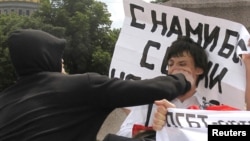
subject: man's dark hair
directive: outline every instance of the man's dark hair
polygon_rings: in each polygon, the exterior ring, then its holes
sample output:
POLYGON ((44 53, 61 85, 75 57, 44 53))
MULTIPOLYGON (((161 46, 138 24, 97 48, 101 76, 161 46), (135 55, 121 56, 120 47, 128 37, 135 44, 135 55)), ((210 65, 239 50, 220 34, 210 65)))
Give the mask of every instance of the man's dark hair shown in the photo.
POLYGON ((175 40, 167 50, 166 57, 166 62, 168 62, 170 58, 175 57, 183 56, 183 52, 184 54, 185 52, 189 54, 193 57, 195 65, 195 66, 200 68, 203 69, 204 72, 200 75, 199 76, 197 82, 197 86, 199 82, 199 81, 204 78, 204 77, 207 73, 208 69, 208 58, 206 52, 198 43, 194 42, 194 40, 186 36, 179 36, 176 41, 175 40))

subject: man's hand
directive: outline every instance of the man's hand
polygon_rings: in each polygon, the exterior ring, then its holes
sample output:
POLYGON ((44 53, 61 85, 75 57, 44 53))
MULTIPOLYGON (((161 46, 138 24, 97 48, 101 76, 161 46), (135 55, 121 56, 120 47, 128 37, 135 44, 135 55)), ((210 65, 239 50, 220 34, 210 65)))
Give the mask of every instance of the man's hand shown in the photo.
POLYGON ((167 107, 168 108, 175 108, 175 105, 165 99, 157 101, 155 101, 155 103, 156 107, 157 105, 157 110, 155 114, 154 113, 153 125, 152 125, 154 130, 161 130, 165 124, 166 122, 167 107))

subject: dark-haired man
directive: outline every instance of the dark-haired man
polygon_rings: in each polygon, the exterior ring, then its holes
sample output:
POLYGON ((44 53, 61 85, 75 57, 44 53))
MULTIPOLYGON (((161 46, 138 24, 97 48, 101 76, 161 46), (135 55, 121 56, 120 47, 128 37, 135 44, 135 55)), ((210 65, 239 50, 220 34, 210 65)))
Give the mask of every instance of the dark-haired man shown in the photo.
MULTIPOLYGON (((166 100, 162 100, 168 102, 169 107, 186 108, 192 105, 201 105, 202 101, 201 97, 197 94, 196 89, 200 80, 206 75, 208 67, 208 58, 206 53, 204 49, 190 38, 186 36, 179 36, 171 45, 168 49, 166 54, 167 68, 168 75, 171 75, 180 73, 185 74, 186 78, 190 77, 194 80, 191 86, 191 89, 184 94, 174 99, 170 103, 166 100)), ((125 120, 121 126, 121 127, 117 134, 121 136, 130 137, 134 137, 133 132, 132 132, 136 125, 145 125, 147 118, 147 114, 149 109, 148 107, 149 105, 140 106, 132 107, 130 112, 125 120)), ((155 113, 155 106, 153 106, 149 121, 147 126, 152 127, 153 125, 153 117, 155 113)), ((157 126, 156 122, 153 126, 157 126)), ((158 127, 153 127, 156 129, 158 127)), ((159 123, 161 127, 161 123, 159 123)))

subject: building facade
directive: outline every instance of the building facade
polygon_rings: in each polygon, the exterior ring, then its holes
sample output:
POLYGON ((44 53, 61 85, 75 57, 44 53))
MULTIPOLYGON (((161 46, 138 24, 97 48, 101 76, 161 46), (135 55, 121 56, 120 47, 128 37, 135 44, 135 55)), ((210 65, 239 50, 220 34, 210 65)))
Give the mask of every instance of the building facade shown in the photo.
POLYGON ((33 12, 37 10, 40 4, 40 0, 0 0, 0 14, 6 14, 15 13, 19 15, 30 16, 33 12))
POLYGON ((243 24, 250 32, 250 0, 170 0, 167 2, 163 4, 165 5, 180 8, 189 11, 197 13, 208 16, 216 17, 220 18, 225 19, 243 24))

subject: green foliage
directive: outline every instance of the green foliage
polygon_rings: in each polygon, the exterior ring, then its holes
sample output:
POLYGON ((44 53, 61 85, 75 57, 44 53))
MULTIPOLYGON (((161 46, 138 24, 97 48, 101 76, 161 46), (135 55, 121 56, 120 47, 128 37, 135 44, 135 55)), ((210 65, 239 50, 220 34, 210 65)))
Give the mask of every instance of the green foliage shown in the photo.
POLYGON ((0 32, 0 40, 1 38, 0 43, 1 47, 0 48, 0 91, 5 88, 14 83, 15 78, 15 74, 13 66, 12 67, 11 62, 8 55, 8 50, 5 44, 6 44, 5 42, 6 36, 2 34, 1 30, 0 32))
POLYGON ((6 44, 7 35, 8 35, 10 31, 12 31, 17 28, 18 28, 19 24, 19 21, 23 21, 22 17, 21 17, 14 15, 1 15, 0 18, 0 57, 0 90, 1 90, 10 85, 14 83, 15 79, 15 74, 13 66, 12 67, 10 59, 9 57, 8 50, 6 44))
POLYGON ((59 27, 51 26, 53 25, 43 23, 39 17, 33 17, 19 16, 15 14, 11 14, 9 15, 1 15, 0 18, 0 67, 0 91, 5 88, 12 84, 16 81, 16 77, 14 69, 11 63, 10 58, 8 52, 6 41, 8 34, 14 30, 22 28, 25 29, 29 28, 36 29, 41 29, 45 31, 49 32, 55 35, 61 36, 64 31, 63 28, 59 27))
POLYGON ((94 51, 93 55, 92 53, 92 62, 91 67, 93 68, 101 74, 107 74, 108 69, 109 69, 111 58, 111 56, 109 52, 105 51, 100 47, 96 48, 96 51, 94 51))
POLYGON ((44 2, 40 9, 35 15, 41 17, 44 23, 49 23, 55 26, 64 27, 65 29, 65 36, 68 40, 68 44, 65 50, 64 58, 66 70, 70 73, 82 73, 90 71, 93 71, 101 73, 105 70, 108 75, 108 70, 106 64, 99 63, 101 68, 103 68, 101 72, 92 67, 93 55, 99 46, 103 51, 103 52, 107 52, 112 56, 113 51, 116 40, 117 40, 118 34, 113 34, 111 27, 110 14, 107 9, 107 5, 101 2, 93 0, 73 0, 62 0, 61 2, 57 0, 52 0, 49 7, 47 2, 44 2), (116 35, 116 37, 113 36, 116 35))
POLYGON ((108 12, 106 4, 95 0, 41 0, 40 8, 31 17, 21 16, 15 14, 9 15, 1 15, 0 18, 0 91, 14 83, 16 79, 15 73, 10 61, 7 47, 5 42, 9 33, 14 30, 21 28, 25 28, 40 29, 48 32, 58 37, 62 37, 68 40, 64 55, 64 64, 68 73, 73 73, 96 72, 103 74, 108 74, 109 67, 114 48, 120 31, 120 29, 111 29, 111 25, 112 21, 110 19, 111 14, 108 12))

